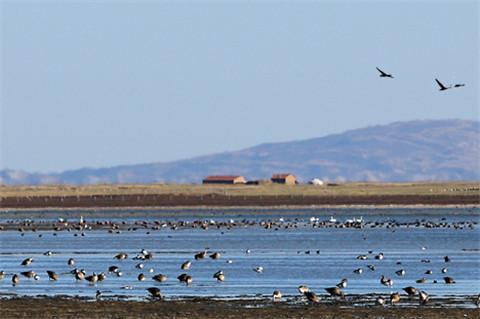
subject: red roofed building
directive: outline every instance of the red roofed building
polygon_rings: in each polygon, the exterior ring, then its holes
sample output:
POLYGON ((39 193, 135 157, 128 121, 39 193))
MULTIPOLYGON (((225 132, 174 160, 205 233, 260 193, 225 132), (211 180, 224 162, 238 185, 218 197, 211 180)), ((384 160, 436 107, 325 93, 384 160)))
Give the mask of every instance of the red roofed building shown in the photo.
POLYGON ((273 174, 271 180, 274 183, 285 184, 289 185, 293 185, 297 183, 296 177, 293 174, 287 173, 283 174, 273 174))
POLYGON ((203 181, 203 184, 245 184, 246 182, 245 178, 242 176, 231 176, 225 175, 227 176, 210 176, 206 177, 203 181))

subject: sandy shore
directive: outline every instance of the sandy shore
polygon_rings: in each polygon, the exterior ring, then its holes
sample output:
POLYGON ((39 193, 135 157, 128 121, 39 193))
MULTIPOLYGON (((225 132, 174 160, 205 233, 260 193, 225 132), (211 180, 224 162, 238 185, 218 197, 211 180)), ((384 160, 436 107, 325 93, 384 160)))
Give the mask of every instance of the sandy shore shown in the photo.
POLYGON ((20 298, 16 299, 0 300, 1 318, 17 318, 143 318, 272 318, 372 318, 469 318, 478 318, 480 314, 480 308, 451 308, 417 307, 408 308, 391 306, 383 307, 379 306, 367 307, 346 307, 335 304, 317 304, 313 305, 264 302, 266 301, 217 301, 201 299, 182 301, 153 301, 147 302, 125 301, 91 301, 75 299, 49 298, 20 298))

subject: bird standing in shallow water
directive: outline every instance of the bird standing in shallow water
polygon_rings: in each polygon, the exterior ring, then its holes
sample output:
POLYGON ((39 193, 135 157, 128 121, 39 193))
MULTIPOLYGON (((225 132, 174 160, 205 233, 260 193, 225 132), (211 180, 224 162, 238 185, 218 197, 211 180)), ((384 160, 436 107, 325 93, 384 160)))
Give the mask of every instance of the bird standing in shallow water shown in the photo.
POLYGON ((346 288, 348 284, 348 279, 344 278, 336 285, 339 288, 346 288))
POLYGON ((429 299, 429 295, 424 291, 420 291, 419 294, 419 298, 420 304, 425 304, 427 303, 429 299))
POLYGON ((165 282, 167 280, 167 276, 163 274, 159 274, 152 277, 152 279, 154 279, 156 281, 161 282, 165 282))
POLYGON ((280 301, 282 297, 282 293, 278 290, 275 290, 272 295, 273 302, 275 302, 280 301))
POLYGON ((224 282, 225 278, 225 276, 223 272, 224 271, 219 270, 221 271, 217 271, 213 276, 213 278, 215 278, 220 282, 224 282))
POLYGON ((11 282, 12 280, 12 285, 15 286, 19 284, 20 282, 20 276, 16 274, 15 273, 12 277, 11 282))
POLYGON ((400 300, 400 295, 397 291, 397 293, 392 293, 390 296, 390 303, 393 305, 397 304, 400 300))
POLYGON ((325 292, 326 291, 333 297, 340 297, 344 298, 344 294, 340 287, 334 286, 336 287, 333 287, 325 288, 325 292))
POLYGON ((161 298, 161 293, 159 288, 155 287, 146 288, 148 289, 146 290, 150 293, 151 297, 156 298, 161 298))
POLYGON ((184 282, 187 286, 191 284, 193 280, 192 276, 189 275, 184 273, 184 274, 179 275, 177 278, 180 282, 184 282))
POLYGON ((415 287, 409 286, 402 289, 410 296, 414 296, 417 292, 417 289, 415 287))
POLYGON ((47 270, 47 272, 46 270, 48 276, 50 280, 57 281, 59 279, 59 275, 56 273, 52 271, 47 270))
POLYGON ((186 270, 190 269, 191 265, 191 261, 188 261, 184 262, 181 266, 181 268, 182 270, 186 270))
POLYGON ((258 273, 263 273, 263 269, 264 270, 262 266, 259 266, 253 269, 253 270, 258 273))
POLYGON ((380 296, 376 299, 376 303, 379 305, 385 306, 384 305, 386 304, 387 300, 384 298, 380 296))
POLYGON ((380 279, 381 284, 386 286, 389 287, 393 286, 393 280, 390 279, 385 277, 383 274, 380 279))
POLYGON ((309 291, 309 288, 308 287, 304 285, 300 285, 298 288, 299 293, 303 295, 308 291, 309 291))
POLYGON ((21 263, 22 266, 26 266, 30 265, 33 261, 33 258, 29 257, 31 258, 28 258, 24 259, 21 263))
POLYGON ((320 301, 320 299, 314 292, 310 291, 306 291, 304 294, 308 301, 310 301, 312 303, 319 303, 320 301))

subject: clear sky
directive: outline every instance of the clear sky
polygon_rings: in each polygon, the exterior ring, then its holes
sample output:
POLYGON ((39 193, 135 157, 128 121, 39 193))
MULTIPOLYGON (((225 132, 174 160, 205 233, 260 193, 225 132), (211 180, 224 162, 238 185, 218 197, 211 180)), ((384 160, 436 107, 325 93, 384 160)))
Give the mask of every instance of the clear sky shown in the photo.
POLYGON ((137 163, 162 162, 242 148, 265 142, 287 141, 322 136, 364 126, 416 119, 479 119, 479 1, 355 1, 81 1, 75 2, 49 1, 1 1, 1 145, 1 167, 46 172, 85 167, 98 167, 137 163), (434 81, 435 76, 446 84, 465 83, 467 87, 440 92, 434 81), (394 74, 395 79, 380 79, 375 66, 394 74))

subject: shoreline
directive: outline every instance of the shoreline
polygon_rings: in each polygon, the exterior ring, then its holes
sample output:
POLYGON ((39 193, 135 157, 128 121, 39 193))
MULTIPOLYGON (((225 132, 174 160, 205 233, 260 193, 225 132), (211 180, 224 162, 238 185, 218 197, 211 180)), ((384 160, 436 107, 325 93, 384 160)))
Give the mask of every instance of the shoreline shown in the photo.
POLYGON ((60 207, 32 208, 14 208, 6 209, 0 208, 0 218, 7 218, 69 217, 73 218, 82 216, 90 218, 109 218, 113 217, 117 218, 140 217, 174 217, 191 216, 200 218, 204 216, 221 217, 240 215, 245 213, 272 216, 293 215, 302 216, 314 214, 317 216, 339 216, 348 212, 348 210, 365 210, 359 214, 366 216, 378 214, 379 209, 383 211, 382 214, 388 215, 388 210, 394 210, 405 209, 402 214, 415 216, 419 210, 423 210, 421 214, 435 216, 439 213, 434 209, 452 209, 449 215, 456 215, 465 213, 464 210, 472 210, 467 213, 480 216, 480 212, 472 211, 479 209, 480 205, 468 204, 464 205, 328 205, 292 206, 234 206, 216 207, 200 206, 164 207, 92 207, 89 208, 79 207, 64 208, 60 207), (463 211, 454 211, 459 209, 463 211))
POLYGON ((183 300, 151 301, 99 300, 95 300, 84 298, 67 298, 61 296, 57 297, 24 297, 5 299, 0 299, 0 307, 2 311, 2 318, 155 318, 263 318, 267 319, 280 318, 323 318, 327 319, 340 318, 369 318, 373 319, 388 318, 478 318, 480 310, 472 301, 472 307, 466 308, 454 307, 438 307, 434 305, 419 306, 417 302, 408 307, 400 305, 392 306, 367 305, 363 306, 346 305, 339 301, 322 302, 318 304, 279 302, 275 302, 264 300, 217 300, 210 298, 192 298, 183 300))

